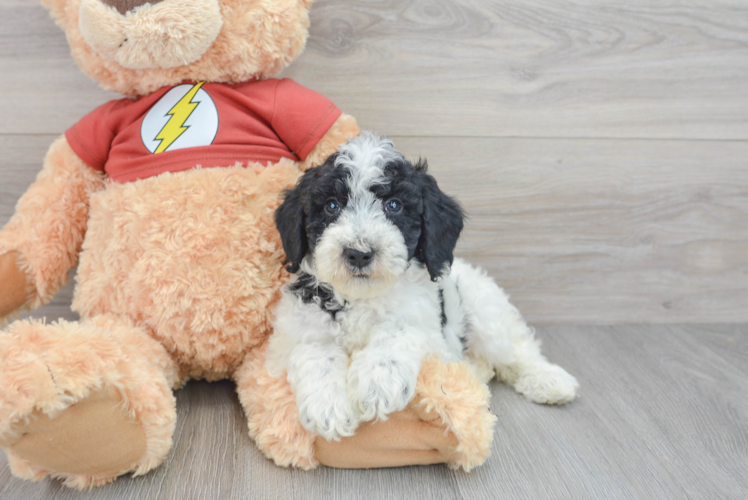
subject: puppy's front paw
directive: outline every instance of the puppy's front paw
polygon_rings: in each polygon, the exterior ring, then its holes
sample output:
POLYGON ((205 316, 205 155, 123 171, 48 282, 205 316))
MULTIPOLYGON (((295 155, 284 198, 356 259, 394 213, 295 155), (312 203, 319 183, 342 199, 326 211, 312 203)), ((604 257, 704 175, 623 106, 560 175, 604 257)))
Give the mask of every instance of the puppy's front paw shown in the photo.
POLYGON ((358 413, 348 399, 347 393, 336 393, 317 394, 304 400, 297 400, 300 421, 303 427, 313 433, 321 436, 328 440, 338 440, 342 437, 352 436, 357 428, 360 420, 358 413))
POLYGON ((418 372, 417 367, 411 367, 399 361, 390 359, 378 360, 363 358, 357 358, 351 365, 349 372, 349 391, 360 412, 361 421, 367 421, 375 419, 385 419, 388 414, 398 411, 403 410, 414 396, 418 372))
POLYGON ((575 400, 579 385, 575 378, 558 365, 549 364, 525 371, 514 384, 514 389, 533 402, 544 404, 563 404, 575 400))

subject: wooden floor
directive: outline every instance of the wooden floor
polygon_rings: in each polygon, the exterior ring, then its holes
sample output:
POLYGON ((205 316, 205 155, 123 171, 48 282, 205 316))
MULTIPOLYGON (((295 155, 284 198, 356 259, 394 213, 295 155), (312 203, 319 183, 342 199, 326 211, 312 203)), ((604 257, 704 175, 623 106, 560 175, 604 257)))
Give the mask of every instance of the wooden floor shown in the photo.
POLYGON ((310 472, 278 468, 261 455, 248 437, 245 420, 231 383, 193 382, 178 393, 178 421, 174 447, 162 467, 141 478, 124 478, 108 486, 82 493, 65 488, 51 480, 31 484, 12 477, 0 458, 0 497, 4 500, 53 499, 184 499, 188 500, 271 499, 529 499, 745 499, 748 488, 748 326, 713 325, 709 326, 626 326, 546 327, 538 330, 548 356, 568 369, 581 381, 581 398, 566 407, 550 407, 531 404, 502 384, 494 382, 491 409, 499 416, 492 454, 486 464, 470 473, 452 471, 443 466, 357 471, 338 470, 323 468, 310 472))
MULTIPOLYGON (((159 470, 83 494, 65 489, 52 480, 33 485, 13 478, 0 457, 0 499, 64 498, 137 499, 291 498, 653 498, 736 499, 748 497, 748 8, 748 3, 731 0, 654 2, 642 0, 317 0, 312 10, 312 30, 306 52, 283 74, 327 95, 365 128, 389 135, 406 155, 426 157, 441 186, 460 200, 471 215, 458 253, 488 269, 539 332, 549 356, 580 378, 583 396, 567 408, 533 406, 500 384, 493 385, 493 410, 500 416, 492 457, 485 466, 469 474, 433 467, 367 471, 318 470, 310 473, 277 468, 260 455, 248 437, 244 419, 230 383, 193 383, 179 393, 179 420, 174 449, 159 470)), ((54 138, 98 105, 117 96, 99 89, 72 62, 64 36, 36 0, 0 1, 0 152, 0 226, 7 221, 17 200, 37 174, 46 150, 54 138)), ((69 310, 72 282, 47 306, 32 316, 76 318, 69 310)))

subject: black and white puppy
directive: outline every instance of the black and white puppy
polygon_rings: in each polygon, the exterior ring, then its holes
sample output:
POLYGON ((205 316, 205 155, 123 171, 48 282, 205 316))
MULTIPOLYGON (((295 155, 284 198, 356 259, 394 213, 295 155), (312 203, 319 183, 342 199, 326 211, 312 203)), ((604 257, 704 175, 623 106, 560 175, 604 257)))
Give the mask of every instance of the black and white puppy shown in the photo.
POLYGON ((531 400, 540 403, 566 403, 575 397, 578 385, 573 376, 541 355, 538 341, 501 289, 482 271, 453 256, 453 250, 463 226, 463 213, 456 201, 441 192, 424 162, 409 164, 388 139, 365 132, 344 145, 322 165, 305 172, 294 189, 288 191, 275 216, 287 257, 288 271, 299 274, 284 288, 264 364, 273 377, 287 376, 297 402, 303 427, 329 440, 352 435, 359 424, 405 408, 413 396, 422 359, 429 354, 437 354, 445 361, 466 360, 485 373, 487 368, 531 400))

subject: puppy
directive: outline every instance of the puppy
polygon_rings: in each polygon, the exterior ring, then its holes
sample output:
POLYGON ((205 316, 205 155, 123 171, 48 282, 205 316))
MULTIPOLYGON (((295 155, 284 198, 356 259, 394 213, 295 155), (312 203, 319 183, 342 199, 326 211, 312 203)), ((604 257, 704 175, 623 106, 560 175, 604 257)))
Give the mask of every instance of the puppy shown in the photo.
POLYGON ((438 354, 445 362, 465 360, 477 367, 485 366, 533 402, 554 404, 572 401, 578 388, 577 381, 563 369, 548 362, 540 352, 538 341, 501 289, 484 273, 460 259, 453 259, 453 250, 463 227, 464 214, 456 201, 440 191, 425 162, 408 163, 387 139, 366 132, 343 146, 322 165, 305 172, 294 189, 287 191, 275 217, 287 257, 288 271, 297 275, 283 290, 266 355, 266 368, 273 377, 286 375, 295 395, 302 426, 331 441, 353 434, 360 422, 386 418, 387 414, 404 409, 413 396, 422 359, 429 354, 438 354))

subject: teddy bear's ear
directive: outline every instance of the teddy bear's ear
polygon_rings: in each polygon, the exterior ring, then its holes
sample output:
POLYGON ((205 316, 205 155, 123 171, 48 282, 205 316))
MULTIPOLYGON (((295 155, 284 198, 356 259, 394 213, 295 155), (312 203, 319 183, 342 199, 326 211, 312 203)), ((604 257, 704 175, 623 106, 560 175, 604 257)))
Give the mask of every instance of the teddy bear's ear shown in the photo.
POLYGON ((57 24, 64 29, 67 25, 67 21, 65 17, 65 9, 69 1, 70 0, 42 0, 42 5, 50 11, 50 13, 57 24))

